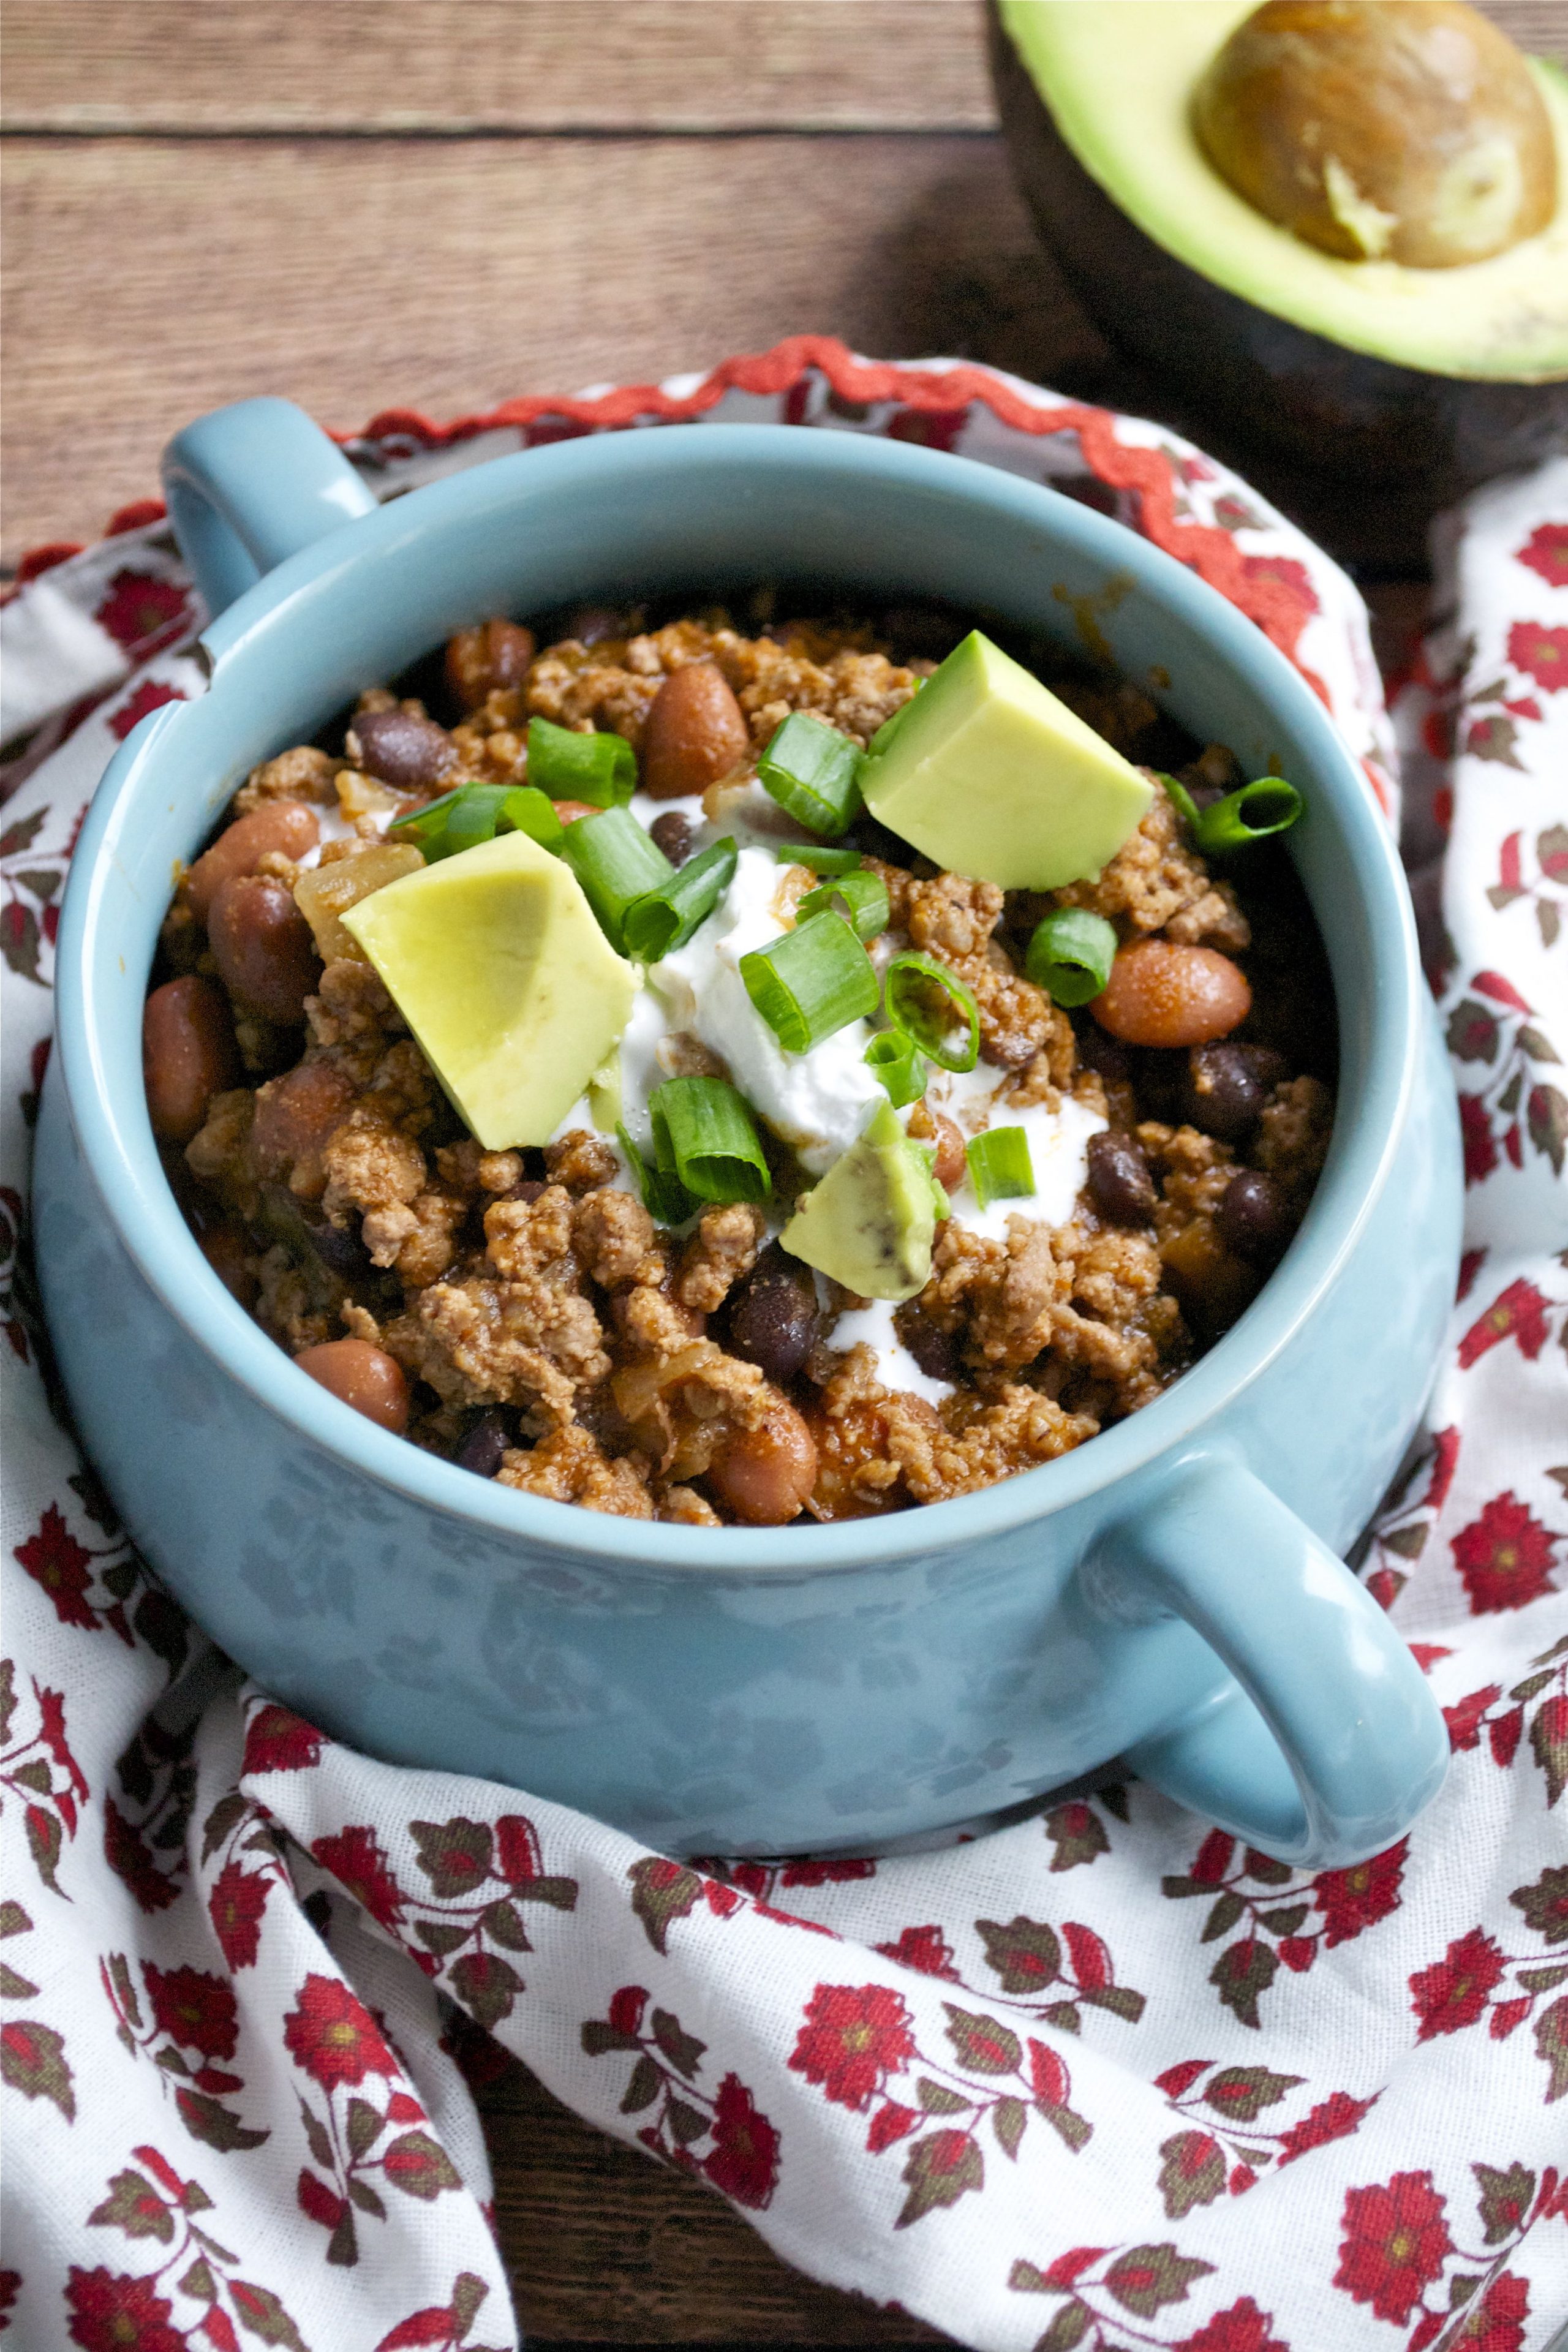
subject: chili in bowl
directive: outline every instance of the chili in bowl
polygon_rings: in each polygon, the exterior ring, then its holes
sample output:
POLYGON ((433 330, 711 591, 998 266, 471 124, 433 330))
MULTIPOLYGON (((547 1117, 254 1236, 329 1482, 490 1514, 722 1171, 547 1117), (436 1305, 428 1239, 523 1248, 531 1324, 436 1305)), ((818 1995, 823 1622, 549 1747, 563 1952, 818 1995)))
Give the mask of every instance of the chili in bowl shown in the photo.
MULTIPOLYGON (((851 618, 803 615, 764 587, 729 611, 575 610, 531 628, 500 616, 458 633, 399 690, 368 688, 343 724, 258 765, 176 887, 143 1028, 150 1108, 174 1183, 210 1265, 303 1370, 373 1421, 504 1486, 605 1513, 700 1527, 848 1519, 952 1498, 1059 1456, 1154 1399, 1250 1305, 1306 1212, 1331 1137, 1336 1022, 1327 965, 1304 898, 1276 843, 1301 805, 1288 783, 1247 782, 1226 745, 1194 743, 1138 688, 1024 638, 1026 667, 938 606, 851 618), (1001 841, 971 812, 927 856, 871 813, 858 778, 889 808, 875 751, 923 690, 923 717, 984 660, 986 695, 1042 722, 993 776, 1001 841), (1034 848, 1017 848, 1034 799, 1075 756, 1088 764, 1034 848), (1087 849, 1061 838, 1107 778, 1119 796, 1087 849), (530 926, 546 926, 569 983, 527 961, 530 926)), ((988 772, 971 714, 953 783, 988 772)))

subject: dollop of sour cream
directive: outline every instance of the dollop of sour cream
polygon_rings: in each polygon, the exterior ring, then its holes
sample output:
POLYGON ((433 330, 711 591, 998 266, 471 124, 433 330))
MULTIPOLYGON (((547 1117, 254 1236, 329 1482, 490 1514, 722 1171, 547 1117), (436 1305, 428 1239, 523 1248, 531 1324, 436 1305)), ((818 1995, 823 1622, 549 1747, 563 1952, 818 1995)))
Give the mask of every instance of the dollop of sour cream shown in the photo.
POLYGON ((878 1382, 889 1391, 916 1394, 936 1406, 952 1392, 952 1385, 926 1374, 897 1333, 893 1303, 878 1299, 838 1317, 828 1342, 833 1349, 846 1352, 859 1344, 868 1345, 874 1353, 878 1382))
POLYGON ((739 1091, 781 1139, 793 1147, 807 1172, 819 1177, 855 1141, 883 1089, 863 1058, 871 1033, 864 1020, 851 1023, 803 1055, 787 1053, 752 1003, 738 968, 744 956, 783 936, 788 927, 778 908, 785 872, 769 849, 748 845, 740 850, 734 875, 725 896, 686 945, 648 970, 648 986, 661 1001, 671 1030, 690 1032, 724 1061, 739 1091))

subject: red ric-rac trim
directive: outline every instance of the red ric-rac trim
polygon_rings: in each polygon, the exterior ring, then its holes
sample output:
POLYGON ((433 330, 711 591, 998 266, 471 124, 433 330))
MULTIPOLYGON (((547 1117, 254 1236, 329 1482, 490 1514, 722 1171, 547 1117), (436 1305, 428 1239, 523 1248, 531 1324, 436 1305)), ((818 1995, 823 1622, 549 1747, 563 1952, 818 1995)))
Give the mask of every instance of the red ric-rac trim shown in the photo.
MULTIPOLYGON (((1231 533, 1177 517, 1172 462, 1161 449, 1126 446, 1116 439, 1114 413, 1100 406, 1068 402, 1041 409, 983 367, 968 363, 940 371, 858 359, 836 338, 804 334, 784 340, 764 353, 732 356, 712 370, 689 394, 675 399, 654 385, 624 385, 588 398, 530 395, 442 425, 410 408, 382 411, 360 433, 333 433, 340 445, 406 438, 432 450, 506 427, 527 428, 548 420, 586 431, 626 428, 649 418, 669 423, 692 421, 710 412, 730 390, 778 398, 802 388, 810 371, 819 373, 838 398, 867 404, 895 400, 910 410, 953 415, 978 402, 1008 427, 1039 437, 1076 432, 1086 466, 1106 487, 1138 497, 1143 535, 1196 572, 1258 625, 1292 660, 1306 617, 1288 585, 1272 578, 1249 576, 1231 533)), ((31 551, 18 565, 17 580, 26 581, 83 550, 62 541, 31 551)), ((110 536, 160 520, 166 509, 156 500, 143 500, 120 509, 108 526, 110 536)), ((1326 702, 1321 682, 1302 672, 1326 702)))

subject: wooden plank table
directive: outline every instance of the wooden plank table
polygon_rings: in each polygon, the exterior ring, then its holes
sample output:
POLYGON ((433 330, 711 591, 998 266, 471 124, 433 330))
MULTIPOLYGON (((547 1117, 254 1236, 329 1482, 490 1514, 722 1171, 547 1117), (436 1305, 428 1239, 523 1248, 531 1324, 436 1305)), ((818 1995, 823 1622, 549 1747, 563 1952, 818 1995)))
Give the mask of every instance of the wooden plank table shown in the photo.
MULTIPOLYGON (((42 541, 93 538, 115 507, 155 491, 157 452, 173 429, 209 405, 257 392, 284 393, 341 428, 396 404, 440 417, 483 410, 511 395, 657 377, 815 330, 877 356, 965 355, 1194 428, 1176 401, 1113 356, 1035 243, 996 135, 973 0, 5 0, 4 562, 42 541)), ((790 2273, 720 2200, 582 2125, 513 2063, 480 2095, 495 2168, 499 2221, 524 2329, 544 2343, 914 2344, 932 2332, 790 2273)), ((1375 617, 1394 636, 1419 618, 1419 496, 1395 506, 1253 465, 1253 478, 1374 584, 1375 617)), ((1568 35, 1563 0, 1492 0, 1489 8, 1525 46, 1562 50, 1568 35)))

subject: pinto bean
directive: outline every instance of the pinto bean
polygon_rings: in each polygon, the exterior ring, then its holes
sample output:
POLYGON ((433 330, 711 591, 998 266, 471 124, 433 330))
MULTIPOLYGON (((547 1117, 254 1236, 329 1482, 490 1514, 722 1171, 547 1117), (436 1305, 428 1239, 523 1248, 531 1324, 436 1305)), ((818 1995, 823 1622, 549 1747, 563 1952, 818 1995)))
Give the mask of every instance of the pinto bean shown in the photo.
POLYGON ((239 1067, 230 1012, 221 992, 209 979, 187 974, 163 984, 149 995, 143 1010, 143 1069, 149 1112, 154 1132, 162 1140, 178 1144, 188 1143, 203 1126, 210 1097, 237 1084, 239 1067))
POLYGON ((224 882, 213 901, 208 926, 209 943, 220 975, 232 995, 255 1012, 281 1025, 298 1024, 303 1018, 304 999, 317 988, 321 970, 310 928, 286 886, 267 877, 239 874, 224 882))
POLYGON ((563 825, 570 824, 584 817, 599 814, 598 810, 592 804, 570 798, 563 798, 552 801, 553 810, 563 825))
POLYGON ((302 857, 319 840, 319 824, 314 812, 298 801, 284 799, 268 803, 228 826, 190 868, 185 886, 186 899, 199 921, 206 923, 214 898, 224 883, 235 876, 255 874, 263 856, 276 852, 293 859, 302 857))
POLYGON ((642 789, 658 800, 703 792, 735 768, 750 751, 750 732, 737 699, 721 673, 710 663, 695 663, 676 671, 664 680, 649 709, 643 733, 640 758, 642 789))
POLYGON ((291 1177, 290 1188, 300 1198, 319 1199, 325 1187, 325 1171, 320 1157, 332 1131, 346 1116, 354 1100, 354 1081, 334 1062, 303 1062, 258 1089, 251 1140, 258 1169, 264 1178, 291 1177))
POLYGON ((406 1429, 409 1411, 408 1389, 402 1369, 389 1354, 365 1340, 345 1339, 309 1347, 294 1359, 296 1365, 327 1391, 384 1429, 401 1435, 406 1429))
POLYGON ((956 1124, 941 1114, 931 1111, 922 1099, 911 1114, 908 1131, 912 1138, 935 1147, 932 1171, 937 1182, 951 1193, 963 1182, 967 1166, 965 1140, 956 1124))
POLYGON ((1217 950, 1156 939, 1144 940, 1117 954, 1107 988, 1092 1002, 1091 1012, 1100 1025, 1127 1044, 1150 1047, 1192 1046, 1227 1035, 1245 1017, 1251 1006, 1251 989, 1238 967, 1217 950))
POLYGON ((743 1523, 763 1526, 786 1525, 799 1515, 815 1486, 817 1466, 816 1444, 803 1417, 784 1400, 779 1397, 757 1429, 740 1432, 724 1445, 707 1475, 711 1492, 743 1523))
POLYGON ((478 709, 491 692, 521 687, 534 657, 535 641, 531 631, 505 618, 493 618, 477 626, 458 632, 447 641, 445 656, 445 678, 450 690, 465 712, 478 709))
POLYGON ((431 719, 395 709, 356 714, 352 730, 363 771, 395 789, 410 791, 434 786, 453 774, 461 766, 461 757, 447 730, 431 719))

